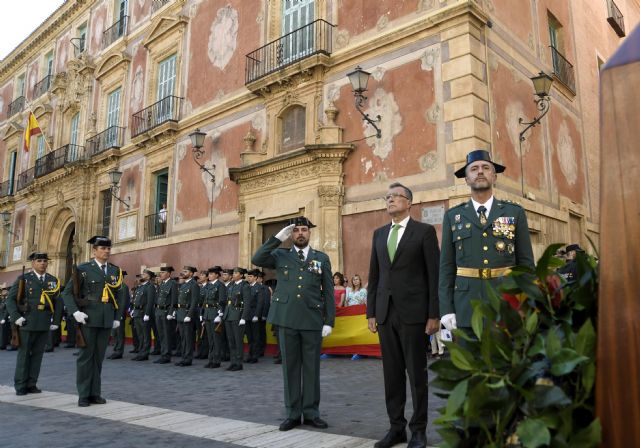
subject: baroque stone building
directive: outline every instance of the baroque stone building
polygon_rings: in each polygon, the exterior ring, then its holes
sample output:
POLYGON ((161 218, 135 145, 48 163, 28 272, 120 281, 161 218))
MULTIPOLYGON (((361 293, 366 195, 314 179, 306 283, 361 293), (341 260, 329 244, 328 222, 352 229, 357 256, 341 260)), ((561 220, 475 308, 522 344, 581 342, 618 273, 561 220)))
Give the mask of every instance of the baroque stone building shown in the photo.
POLYGON ((497 196, 520 202, 526 208, 536 256, 551 242, 598 242, 598 175, 600 151, 598 127, 598 69, 640 17, 640 4, 633 0, 252 0, 68 0, 0 63, 0 212, 4 212, 0 281, 13 281, 32 249, 49 252, 52 272, 66 279, 74 255, 80 261, 89 257, 88 237, 106 233, 114 239, 113 261, 132 273, 144 265, 249 266, 251 253, 289 218, 303 214, 317 224, 310 244, 329 253, 335 270, 367 276, 371 232, 387 220, 382 197, 391 181, 400 181, 414 189, 413 217, 438 224, 445 209, 468 198, 468 188, 452 175, 472 148, 486 148, 508 169, 498 180, 497 196), (519 146, 520 118, 527 122, 537 114, 530 78, 541 71, 554 75, 550 111, 519 146), (357 111, 347 75, 358 65, 371 73, 364 110, 371 117, 380 116, 380 139, 357 111), (28 153, 21 150, 28 111, 35 114, 44 134, 33 139, 28 153), (202 149, 194 153, 189 135, 197 129, 206 134, 202 149))

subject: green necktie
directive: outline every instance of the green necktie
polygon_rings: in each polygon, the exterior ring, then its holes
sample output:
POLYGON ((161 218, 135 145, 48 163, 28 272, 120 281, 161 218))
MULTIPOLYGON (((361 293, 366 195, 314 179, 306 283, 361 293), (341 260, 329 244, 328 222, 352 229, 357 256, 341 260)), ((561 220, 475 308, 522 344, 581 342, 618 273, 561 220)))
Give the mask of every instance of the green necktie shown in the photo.
POLYGON ((398 237, 398 230, 401 226, 398 224, 393 224, 389 237, 387 244, 389 256, 390 260, 393 262, 397 247, 398 237))

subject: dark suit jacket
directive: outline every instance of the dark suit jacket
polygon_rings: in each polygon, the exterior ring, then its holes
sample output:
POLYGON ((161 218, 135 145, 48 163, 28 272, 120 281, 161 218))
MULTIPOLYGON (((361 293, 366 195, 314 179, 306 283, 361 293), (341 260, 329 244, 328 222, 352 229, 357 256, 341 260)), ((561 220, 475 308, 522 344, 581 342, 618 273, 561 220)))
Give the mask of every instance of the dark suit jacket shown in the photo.
POLYGON ((425 323, 430 318, 439 318, 438 288, 439 260, 440 255, 436 233, 433 226, 409 219, 407 226, 399 243, 393 262, 390 261, 387 248, 387 240, 391 227, 390 223, 376 230, 373 236, 367 295, 367 318, 375 317, 378 323, 383 324, 387 318, 390 298, 391 297, 402 322, 412 324, 425 323))

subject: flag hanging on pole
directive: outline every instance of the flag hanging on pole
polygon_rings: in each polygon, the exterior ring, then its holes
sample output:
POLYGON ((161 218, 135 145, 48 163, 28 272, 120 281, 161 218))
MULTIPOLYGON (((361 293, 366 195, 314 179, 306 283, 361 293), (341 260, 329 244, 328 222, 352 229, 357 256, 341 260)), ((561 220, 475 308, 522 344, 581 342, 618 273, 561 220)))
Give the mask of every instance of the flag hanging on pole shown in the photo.
POLYGON ((41 129, 33 112, 30 112, 28 118, 27 125, 25 129, 24 141, 23 148, 25 152, 29 152, 31 137, 42 133, 41 129))

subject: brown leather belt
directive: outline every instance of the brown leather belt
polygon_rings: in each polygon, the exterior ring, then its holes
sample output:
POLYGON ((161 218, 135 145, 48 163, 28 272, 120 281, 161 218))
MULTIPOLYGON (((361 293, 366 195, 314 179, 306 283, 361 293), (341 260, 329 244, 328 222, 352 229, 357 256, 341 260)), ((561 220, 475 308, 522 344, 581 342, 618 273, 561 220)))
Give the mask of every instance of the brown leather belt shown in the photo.
POLYGON ((484 279, 488 279, 500 277, 507 275, 511 272, 512 267, 494 268, 475 268, 457 267, 457 276, 476 278, 484 279))

